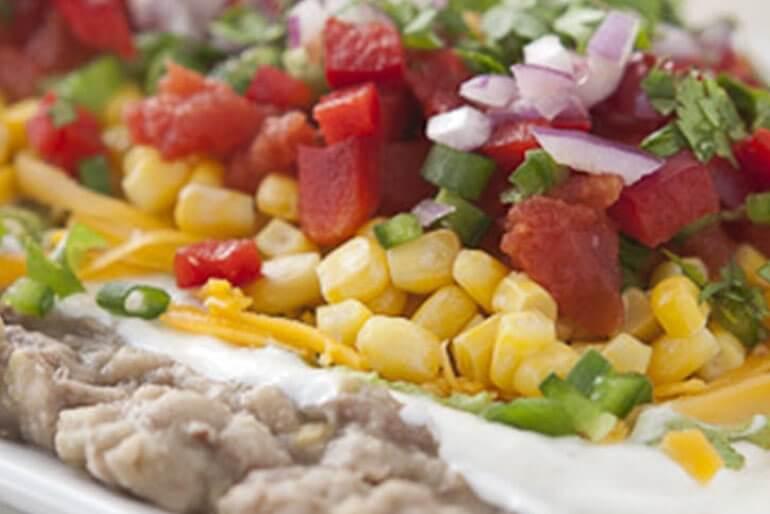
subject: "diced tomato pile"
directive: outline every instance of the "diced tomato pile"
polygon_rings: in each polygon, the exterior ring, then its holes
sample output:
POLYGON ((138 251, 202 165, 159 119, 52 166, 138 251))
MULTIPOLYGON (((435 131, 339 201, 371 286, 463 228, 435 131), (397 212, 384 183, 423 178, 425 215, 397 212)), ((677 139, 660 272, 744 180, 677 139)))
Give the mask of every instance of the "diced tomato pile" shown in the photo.
POLYGON ((304 109, 310 107, 313 100, 313 92, 309 86, 300 80, 296 79, 284 71, 274 66, 266 65, 258 69, 246 93, 247 98, 257 103, 271 104, 283 109, 304 109))
POLYGON ((327 143, 333 144, 349 137, 375 135, 381 128, 381 115, 380 98, 377 89, 373 83, 367 83, 362 85, 353 86, 335 91, 321 98, 320 102, 315 106, 313 114, 327 143))
POLYGON ((185 247, 177 251, 174 261, 174 270, 178 286, 183 288, 196 287, 204 284, 210 279, 224 279, 235 285, 244 285, 259 278, 261 271, 261 258, 255 242, 249 238, 242 240, 208 241, 185 247))

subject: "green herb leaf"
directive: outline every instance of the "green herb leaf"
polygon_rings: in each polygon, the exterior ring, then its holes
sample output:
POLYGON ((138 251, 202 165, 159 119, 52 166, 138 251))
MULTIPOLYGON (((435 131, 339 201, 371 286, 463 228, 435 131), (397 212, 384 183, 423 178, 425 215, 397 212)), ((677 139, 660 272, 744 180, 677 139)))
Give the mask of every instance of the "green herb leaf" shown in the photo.
POLYGON ((123 66, 118 58, 111 56, 104 56, 96 59, 69 74, 53 87, 58 95, 86 108, 96 113, 101 112, 108 101, 125 81, 123 66))
POLYGON ((86 254, 93 250, 106 248, 107 242, 103 237, 84 225, 79 223, 74 223, 68 230, 67 236, 64 243, 64 261, 69 268, 74 269, 78 268, 86 254))
POLYGON ((623 276, 623 289, 631 287, 637 287, 641 289, 646 289, 646 284, 645 277, 650 265, 652 257, 656 254, 656 252, 641 244, 625 236, 621 235, 620 240, 619 255, 619 259, 623 276))
POLYGON ((80 182, 89 189, 105 195, 110 195, 111 191, 111 174, 109 164, 104 156, 98 155, 81 161, 78 166, 78 171, 80 182))
POLYGON ((650 102, 657 111, 664 115, 670 115, 675 111, 677 104, 677 93, 675 77, 671 74, 658 68, 653 68, 641 83, 642 87, 648 97, 650 102))
POLYGON ((607 13, 600 9, 578 5, 570 6, 570 8, 554 21, 554 29, 560 34, 568 37, 572 40, 579 51, 583 50, 587 47, 588 41, 607 13))
POLYGON ((746 123, 753 130, 760 128, 766 128, 770 129, 770 92, 765 89, 757 88, 752 87, 731 76, 726 74, 721 74, 718 79, 719 85, 725 90, 732 100, 740 115, 746 123))
POLYGON ((502 201, 506 203, 518 203, 532 196, 544 194, 564 180, 568 176, 568 171, 565 167, 558 165, 548 153, 541 149, 526 151, 524 162, 511 174, 509 181, 514 185, 514 189, 504 194, 502 201))
POLYGON ((270 22, 255 9, 245 6, 238 5, 228 9, 217 19, 211 23, 210 30, 214 36, 231 43, 244 46, 269 44, 277 41, 285 35, 285 29, 282 24, 270 22))
POLYGON ((508 72, 507 68, 494 56, 490 54, 475 50, 463 48, 456 48, 455 50, 472 69, 480 73, 486 73, 507 74, 508 72))
POLYGON ((687 147, 687 141, 675 123, 670 123, 646 137, 641 144, 641 148, 653 154, 663 158, 672 156, 676 154, 687 147))
POLYGON ((68 99, 62 97, 58 97, 54 104, 49 109, 49 114, 53 123, 54 127, 59 128, 66 126, 73 122, 77 119, 77 112, 74 104, 68 99))
POLYGON ((42 248, 38 243, 28 240, 25 245, 27 269, 27 276, 34 281, 49 288, 58 296, 62 298, 85 291, 83 286, 70 267, 63 263, 52 259, 46 256, 42 248))
POLYGON ((766 225, 770 224, 770 192, 764 193, 757 193, 749 195, 746 200, 746 213, 749 220, 754 223, 759 224, 766 225))
POLYGON ((434 22, 438 15, 438 11, 434 9, 424 9, 410 22, 403 28, 403 38, 404 44, 407 48, 427 50, 441 48, 443 44, 442 40, 438 37, 434 30, 434 22))

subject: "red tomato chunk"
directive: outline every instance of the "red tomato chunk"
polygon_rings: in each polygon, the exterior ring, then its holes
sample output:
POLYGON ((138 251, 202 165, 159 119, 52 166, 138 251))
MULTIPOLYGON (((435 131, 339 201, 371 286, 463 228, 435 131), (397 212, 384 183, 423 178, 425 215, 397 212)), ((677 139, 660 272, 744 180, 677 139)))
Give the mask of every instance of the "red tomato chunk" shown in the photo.
POLYGON ((41 103, 38 113, 27 123, 27 132, 31 146, 47 161, 74 174, 81 160, 101 153, 105 150, 101 138, 101 132, 99 123, 93 115, 84 109, 67 102, 65 108, 73 110, 75 117, 60 126, 56 125, 54 112, 57 108, 57 97, 51 93, 45 97, 41 103))
POLYGON ((328 145, 333 144, 353 136, 368 136, 380 132, 380 102, 377 89, 372 82, 361 86, 354 86, 344 89, 335 91, 323 97, 313 110, 313 114, 328 145))
POLYGON ((170 62, 168 74, 159 82, 159 95, 143 101, 127 111, 126 120, 136 143, 151 145, 159 149, 166 159, 173 159, 200 153, 226 155, 248 142, 255 136, 267 115, 274 111, 272 107, 258 106, 235 93, 228 85, 212 80, 206 80, 195 72, 170 62))
POLYGON ((650 247, 655 247, 668 241, 686 226, 705 216, 719 211, 719 197, 708 169, 689 152, 682 152, 672 158, 658 171, 646 177, 623 191, 619 200, 609 211, 610 216, 618 223, 624 233, 650 247))
POLYGON ((208 241, 181 248, 177 251, 174 261, 174 270, 178 286, 184 288, 194 287, 204 285, 210 278, 224 279, 237 286, 251 282, 259 278, 261 271, 261 259, 255 242, 249 238, 244 240, 208 241))
POLYGON ((452 109, 461 106, 464 102, 459 95, 459 86, 472 75, 461 58, 454 51, 448 49, 428 52, 415 52, 410 55, 410 65, 406 75, 407 81, 415 96, 422 106, 425 116, 429 117, 452 109))
POLYGON ((560 316, 575 329, 575 335, 581 337, 601 337, 611 335, 621 326, 623 319, 623 307, 620 293, 621 277, 618 261, 619 237, 604 213, 583 205, 570 205, 561 200, 543 197, 535 197, 512 208, 508 217, 509 229, 502 241, 502 249, 521 270, 548 290, 558 302, 560 316))
POLYGON ((135 54, 133 38, 123 0, 55 0, 55 5, 68 23, 72 31, 83 44, 98 50, 113 51, 128 59, 132 58, 135 54))
POLYGON ((333 18, 327 22, 324 32, 325 62, 325 72, 328 83, 335 88, 371 81, 382 83, 402 82, 404 78, 405 56, 399 31, 389 23, 373 22, 362 24, 352 24, 333 18))
POLYGON ((282 70, 273 66, 267 65, 258 69, 246 93, 247 98, 258 103, 272 104, 277 107, 287 109, 304 109, 309 107, 313 100, 313 92, 307 84, 293 77, 282 70))
POLYGON ((736 156, 740 163, 743 170, 747 172, 757 184, 764 189, 770 188, 770 130, 763 128, 756 130, 754 134, 736 147, 736 156))
POLYGON ((345 140, 325 148, 301 147, 299 151, 299 173, 300 217, 302 229, 312 240, 321 245, 328 246, 339 244, 354 235, 357 229, 364 224, 377 209, 380 201, 380 178, 377 141, 372 138, 355 137, 345 140))
POLYGON ((417 125, 421 119, 416 102, 409 89, 403 86, 378 86, 380 100, 381 128, 382 136, 385 141, 398 141, 409 137, 410 131, 418 130, 417 125))

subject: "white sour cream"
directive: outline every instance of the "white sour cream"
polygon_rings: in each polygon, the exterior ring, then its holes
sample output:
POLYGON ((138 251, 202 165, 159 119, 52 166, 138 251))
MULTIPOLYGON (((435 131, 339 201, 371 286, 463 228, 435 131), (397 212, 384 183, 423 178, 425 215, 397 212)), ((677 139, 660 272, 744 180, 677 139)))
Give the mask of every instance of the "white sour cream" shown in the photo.
MULTIPOLYGON (((440 443, 440 455, 466 479, 478 494, 488 502, 522 514, 767 514, 770 503, 770 453, 749 445, 737 445, 747 458, 746 468, 739 472, 724 470, 707 486, 700 486, 676 464, 656 449, 633 443, 602 446, 587 443, 577 438, 554 439, 487 422, 477 417, 442 406, 425 398, 396 394, 406 406, 402 415, 407 422, 427 425, 440 443)), ((213 379, 232 380, 249 384, 276 384, 302 406, 317 404, 333 397, 339 389, 342 373, 338 371, 311 369, 293 354, 278 348, 252 350, 236 348, 211 337, 182 333, 145 321, 112 317, 96 306, 92 298, 85 294, 67 298, 58 309, 69 315, 94 317, 114 327, 129 344, 166 355, 213 379)), ((166 280, 152 277, 142 281, 162 286, 179 300, 186 297, 166 280)), ((667 419, 667 408, 661 407, 648 421, 657 417, 667 419)))

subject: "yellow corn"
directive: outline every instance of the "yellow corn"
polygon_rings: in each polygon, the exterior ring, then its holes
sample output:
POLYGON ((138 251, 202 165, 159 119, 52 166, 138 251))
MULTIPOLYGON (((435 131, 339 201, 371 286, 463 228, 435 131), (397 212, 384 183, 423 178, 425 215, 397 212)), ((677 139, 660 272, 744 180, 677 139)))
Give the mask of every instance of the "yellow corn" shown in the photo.
POLYGON ((318 329, 340 343, 350 346, 354 346, 358 333, 366 321, 372 316, 372 312, 363 304, 357 300, 350 299, 336 304, 318 307, 316 311, 316 324, 318 329))
POLYGON ((4 166, 0 166, 0 204, 6 204, 15 200, 18 193, 16 183, 16 173, 15 168, 11 165, 4 166))
POLYGON ((643 341, 650 342, 660 335, 661 329, 653 313, 648 296, 645 292, 637 288, 628 288, 623 293, 622 297, 624 308, 624 322, 623 331, 643 341))
POLYGON ((724 465, 722 458, 700 429, 687 429, 685 430, 668 432, 664 437, 661 443, 662 450, 696 480, 703 484, 708 483, 724 465))
POLYGON ((358 334, 356 346, 371 367, 383 377, 390 380, 403 380, 418 383, 424 383, 437 377, 440 369, 441 355, 440 341, 429 331, 411 321, 401 318, 391 318, 383 316, 374 316, 368 320, 358 334))
POLYGON ((744 363, 746 359, 746 347, 731 333, 714 322, 708 326, 715 338, 719 346, 719 352, 699 370, 698 375, 702 378, 710 382, 715 380, 730 371, 740 368, 744 363))
POLYGON ((615 371, 623 373, 627 372, 646 373, 649 366, 653 351, 651 347, 645 344, 629 334, 621 333, 613 338, 604 348, 602 352, 612 365, 615 371))
POLYGON ((225 170, 222 164, 212 159, 206 158, 194 164, 188 183, 198 184, 215 187, 222 187, 225 170))
POLYGON ((374 298, 366 303, 367 306, 373 313, 388 316, 398 316, 404 314, 408 299, 408 294, 400 290, 389 284, 384 291, 374 298))
POLYGON ((704 328, 692 336, 681 338, 664 335, 653 343, 653 351, 648 373, 655 384, 664 384, 682 381, 697 371, 718 354, 720 347, 715 337, 708 329, 704 328))
POLYGON ((388 250, 387 258, 393 284, 398 288, 411 293, 420 294, 427 294, 452 283, 452 273, 454 261, 461 249, 461 243, 456 234, 450 230, 442 229, 427 233, 417 239, 388 250))
POLYGON ((287 222, 277 218, 273 218, 256 236, 256 243, 261 253, 269 257, 274 257, 293 254, 317 251, 316 247, 304 234, 301 230, 287 222))
MULTIPOLYGON (((134 147, 125 158, 124 177, 122 183, 123 190, 127 198, 135 205, 145 211, 153 213, 164 213, 173 207, 180 190, 188 179, 191 170, 185 161, 170 162, 163 160, 158 151, 150 147, 134 147)), ((211 208, 208 212, 209 217, 217 216, 219 212, 211 208)))
POLYGON ((708 305, 699 303, 699 292, 697 286, 690 280, 683 276, 674 276, 661 281, 652 291, 650 302, 652 310, 656 318, 667 334, 675 338, 687 338, 705 327, 708 317, 708 305))
POLYGON ((258 220, 252 197, 246 194, 227 189, 196 184, 187 184, 180 192, 174 212, 174 220, 183 231, 215 238, 244 237, 254 234, 257 228, 258 220))
POLYGON ((12 156, 12 145, 10 132, 8 128, 5 124, 0 124, 0 165, 8 163, 12 156))
POLYGON ((490 374, 491 381, 498 387, 505 392, 511 393, 515 391, 513 381, 516 370, 522 361, 528 357, 538 352, 550 344, 556 342, 555 322, 539 311, 524 311, 505 314, 501 317, 492 358, 490 374))
POLYGON ((431 331, 441 340, 450 339, 459 333, 463 328, 478 312, 476 305, 471 297, 457 285, 449 285, 438 290, 426 300, 413 316, 412 320, 419 325, 431 331))
MULTIPOLYGON (((652 287, 656 286, 667 278, 683 275, 683 271, 680 266, 672 261, 667 260, 659 265, 654 269, 650 279, 650 283, 652 287)), ((702 260, 694 257, 688 257, 683 259, 683 262, 695 268, 701 273, 703 277, 708 278, 709 274, 708 269, 702 260)))
POLYGON ((303 307, 313 306, 321 303, 321 294, 316 269, 321 261, 319 253, 306 253, 279 257, 263 262, 262 277, 243 289, 247 294, 253 298, 252 308, 258 312, 270 314, 282 314, 289 313, 303 307))
POLYGON ((525 273, 513 272, 502 280, 495 291, 492 302, 495 312, 517 312, 535 310, 540 312, 550 319, 557 320, 557 304, 551 295, 541 286, 531 279, 525 273))
POLYGON ((334 303, 353 298, 366 302, 375 298, 385 291, 389 283, 387 264, 384 250, 375 242, 359 235, 345 243, 326 256, 317 269, 323 295, 327 302, 334 303))
POLYGON ((279 174, 270 174, 262 180, 256 194, 256 201, 258 209, 265 214, 271 216, 291 221, 297 221, 299 218, 299 188, 297 180, 288 176, 279 174))
POLYGON ((538 386, 553 372, 564 378, 579 360, 579 354, 572 348, 563 342, 551 342, 539 351, 525 358, 517 368, 513 377, 513 386, 516 391, 525 396, 534 397, 542 395, 538 386))
POLYGON ((117 91, 108 102, 105 108, 104 119, 108 126, 120 125, 123 121, 124 112, 127 106, 142 99, 142 93, 138 86, 134 84, 127 84, 117 91))
POLYGON ((8 132, 11 153, 21 149, 27 145, 27 133, 26 128, 28 121, 37 114, 39 106, 39 100, 35 99, 29 99, 11 105, 6 108, 2 115, 4 124, 8 132))
POLYGON ((473 328, 465 330, 453 340, 452 347, 453 353, 457 367, 461 375, 486 386, 491 386, 490 373, 490 366, 501 315, 494 315, 473 328))
POLYGON ((764 288, 770 287, 770 283, 760 277, 757 272, 761 268, 768 262, 768 259, 758 250, 753 246, 748 244, 742 244, 737 249, 734 256, 735 261, 744 272, 750 284, 756 286, 764 288))
POLYGON ((483 314, 477 313, 474 317, 470 319, 466 325, 462 328, 461 333, 470 330, 484 322, 486 319, 483 314))
POLYGON ((453 278, 486 312, 492 312, 492 300, 496 289, 508 273, 507 267, 496 259, 483 251, 464 249, 458 254, 453 267, 453 278))

